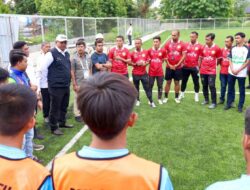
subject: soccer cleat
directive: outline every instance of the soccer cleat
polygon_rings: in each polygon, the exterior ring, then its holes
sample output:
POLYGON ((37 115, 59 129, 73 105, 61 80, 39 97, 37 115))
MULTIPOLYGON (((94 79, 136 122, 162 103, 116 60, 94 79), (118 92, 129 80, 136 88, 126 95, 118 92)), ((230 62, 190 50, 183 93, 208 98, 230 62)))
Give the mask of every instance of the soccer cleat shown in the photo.
POLYGON ((161 106, 163 103, 161 99, 158 99, 158 102, 161 106))
POLYGON ((179 100, 183 99, 185 97, 184 92, 181 92, 179 98, 179 100))
POLYGON ((33 141, 33 149, 36 151, 40 151, 44 149, 44 145, 35 144, 33 141))
POLYGON ((199 93, 195 93, 195 98, 194 96, 195 102, 199 102, 199 93))
POLYGON ((243 108, 239 107, 238 110, 239 113, 242 113, 243 112, 243 108))
POLYGON ((136 106, 140 106, 140 101, 137 100, 136 105, 136 106))
POLYGON ((205 100, 200 104, 202 105, 206 105, 210 103, 206 100, 205 100))
POLYGON ((181 103, 180 99, 179 98, 175 98, 175 102, 178 104, 181 103))
POLYGON ((168 102, 168 98, 164 98, 163 101, 164 104, 168 102))
POLYGON ((149 105, 153 108, 157 107, 156 106, 154 102, 153 102, 149 105))
POLYGON ((213 103, 209 105, 208 108, 211 109, 215 109, 216 108, 216 104, 213 103))

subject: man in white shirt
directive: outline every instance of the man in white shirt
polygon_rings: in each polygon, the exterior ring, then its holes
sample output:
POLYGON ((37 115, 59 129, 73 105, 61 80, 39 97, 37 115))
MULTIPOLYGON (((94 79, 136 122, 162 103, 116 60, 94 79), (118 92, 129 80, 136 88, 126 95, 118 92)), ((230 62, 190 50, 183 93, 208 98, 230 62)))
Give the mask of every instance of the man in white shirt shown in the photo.
POLYGON ((132 45, 132 35, 133 31, 132 24, 131 22, 130 25, 127 31, 128 41, 129 39, 129 45, 132 45))
POLYGON ((241 178, 235 180, 223 182, 218 182, 208 187, 206 190, 249 190, 250 188, 250 109, 249 107, 246 111, 245 118, 245 131, 243 137, 243 146, 245 158, 247 165, 246 169, 247 167, 246 175, 242 175, 241 178))
POLYGON ((235 83, 237 79, 239 86, 240 96, 238 106, 238 112, 242 112, 244 103, 245 101, 245 82, 247 75, 247 67, 249 63, 250 58, 250 54, 249 49, 244 43, 245 43, 245 34, 241 32, 240 32, 235 35, 236 45, 231 50, 229 56, 229 63, 230 61, 228 80, 228 87, 227 104, 224 109, 227 110, 231 108, 232 108, 232 104, 235 98, 235 83))
POLYGON ((38 89, 38 93, 40 94, 41 92, 43 107, 43 115, 45 123, 49 123, 49 119, 50 101, 50 96, 48 90, 48 79, 47 81, 48 70, 46 69, 43 70, 41 66, 47 52, 49 52, 51 47, 49 42, 43 42, 41 46, 41 50, 39 53, 39 55, 36 61, 36 74, 38 89))
POLYGON ((71 74, 71 70, 70 55, 67 50, 67 36, 63 35, 64 34, 59 34, 56 38, 56 43, 55 47, 51 49, 52 50, 45 55, 44 61, 41 65, 41 70, 48 70, 48 92, 49 90, 51 104, 49 116, 49 123, 51 130, 52 134, 57 135, 63 135, 63 132, 58 128, 71 128, 74 126, 66 124, 66 119, 67 109, 69 104, 70 90, 71 74))

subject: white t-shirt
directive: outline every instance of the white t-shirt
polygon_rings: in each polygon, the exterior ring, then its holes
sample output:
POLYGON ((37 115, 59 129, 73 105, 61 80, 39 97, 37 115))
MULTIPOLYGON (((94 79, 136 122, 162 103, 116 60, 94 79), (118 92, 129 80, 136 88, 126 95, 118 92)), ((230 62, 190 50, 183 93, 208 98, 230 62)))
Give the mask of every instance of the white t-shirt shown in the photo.
MULTIPOLYGON (((233 69, 236 70, 240 68, 244 63, 245 65, 246 60, 249 60, 250 58, 250 52, 248 47, 247 46, 243 46, 239 47, 240 46, 234 46, 231 50, 228 58, 229 58, 233 65, 233 69)), ((230 67, 229 68, 228 70, 230 74, 235 76, 238 77, 247 77, 247 67, 245 68, 236 75, 233 74, 230 67)))
POLYGON ((127 35, 131 35, 132 37, 133 30, 132 26, 130 26, 127 31, 127 35))

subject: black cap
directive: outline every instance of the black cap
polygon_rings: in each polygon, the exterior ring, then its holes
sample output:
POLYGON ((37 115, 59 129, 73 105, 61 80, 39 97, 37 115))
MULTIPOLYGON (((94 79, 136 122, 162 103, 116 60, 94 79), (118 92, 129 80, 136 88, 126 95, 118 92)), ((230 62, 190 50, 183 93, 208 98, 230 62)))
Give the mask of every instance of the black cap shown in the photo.
POLYGON ((250 107, 248 108, 247 108, 245 116, 245 134, 250 135, 250 107))

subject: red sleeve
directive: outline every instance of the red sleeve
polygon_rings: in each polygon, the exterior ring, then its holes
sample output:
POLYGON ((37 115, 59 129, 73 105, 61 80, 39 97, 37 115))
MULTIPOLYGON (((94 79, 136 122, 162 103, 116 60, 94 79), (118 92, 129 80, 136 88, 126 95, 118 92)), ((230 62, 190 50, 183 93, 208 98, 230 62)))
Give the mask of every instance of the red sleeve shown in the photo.
POLYGON ((183 41, 182 44, 182 53, 187 51, 187 46, 183 41))
POLYGON ((150 54, 151 49, 149 49, 148 51, 147 49, 148 60, 151 60, 151 52, 150 54))
POLYGON ((200 57, 201 57, 205 56, 203 54, 204 46, 202 44, 200 47, 200 57))
POLYGON ((166 54, 168 53, 169 45, 169 43, 167 42, 164 47, 166 54))
POLYGON ((112 61, 114 56, 114 49, 111 49, 109 52, 108 57, 110 61, 112 61))
POLYGON ((219 47, 217 48, 216 57, 217 59, 222 58, 222 51, 219 47))
POLYGON ((131 54, 129 50, 127 48, 127 54, 126 58, 129 59, 131 59, 131 54))
POLYGON ((131 52, 130 56, 131 54, 131 60, 134 64, 134 52, 131 52))
POLYGON ((166 59, 167 58, 167 54, 165 49, 162 49, 163 57, 163 59, 166 59))

